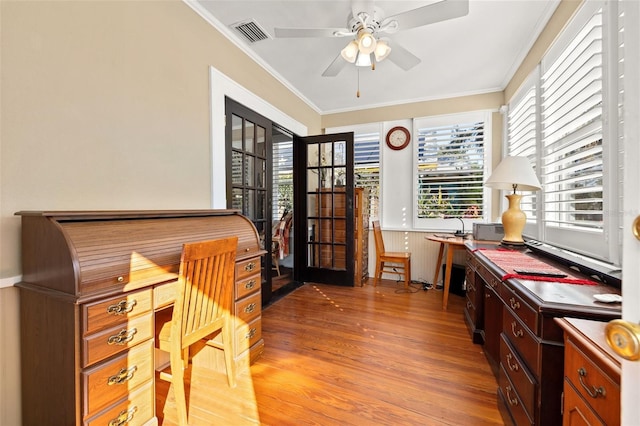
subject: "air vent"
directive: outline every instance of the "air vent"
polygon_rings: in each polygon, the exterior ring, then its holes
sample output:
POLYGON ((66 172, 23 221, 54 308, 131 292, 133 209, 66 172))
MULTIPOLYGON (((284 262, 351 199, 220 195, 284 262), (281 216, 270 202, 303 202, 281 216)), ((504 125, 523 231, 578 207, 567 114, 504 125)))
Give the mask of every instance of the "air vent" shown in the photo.
POLYGON ((258 23, 252 20, 247 21, 243 21, 232 25, 232 29, 233 28, 243 35, 245 39, 251 43, 254 43, 259 41, 264 40, 269 38, 268 34, 262 29, 258 23))

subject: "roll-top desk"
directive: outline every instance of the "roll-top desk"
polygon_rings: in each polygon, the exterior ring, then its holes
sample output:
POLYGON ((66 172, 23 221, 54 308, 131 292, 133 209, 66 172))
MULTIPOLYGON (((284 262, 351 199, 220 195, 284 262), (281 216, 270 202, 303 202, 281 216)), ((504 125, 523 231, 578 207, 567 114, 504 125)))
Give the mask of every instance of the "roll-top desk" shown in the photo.
POLYGON ((188 210, 177 211, 17 212, 22 219, 22 282, 17 284, 20 290, 22 413, 24 425, 135 425, 156 424, 155 406, 154 359, 155 314, 172 304, 183 243, 220 238, 233 235, 238 236, 234 297, 235 357, 237 363, 252 361, 261 354, 264 346, 261 334, 261 250, 257 232, 250 220, 233 210, 188 210))

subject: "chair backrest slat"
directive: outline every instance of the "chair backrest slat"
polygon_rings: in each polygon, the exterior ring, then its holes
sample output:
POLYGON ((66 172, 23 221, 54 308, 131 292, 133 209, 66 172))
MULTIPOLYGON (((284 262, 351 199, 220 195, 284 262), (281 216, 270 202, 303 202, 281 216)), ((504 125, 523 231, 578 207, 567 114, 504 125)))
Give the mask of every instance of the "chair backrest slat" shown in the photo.
POLYGON ((375 242, 376 250, 377 254, 379 255, 385 252, 384 242, 383 239, 380 226, 379 221, 374 221, 372 222, 374 233, 375 242))
POLYGON ((232 237, 223 239, 185 244, 183 248, 179 276, 180 293, 174 306, 174 323, 176 323, 176 330, 180 335, 181 347, 187 346, 192 342, 208 336, 212 332, 211 327, 218 328, 225 315, 229 315, 232 302, 235 265, 235 260, 238 238, 232 237))

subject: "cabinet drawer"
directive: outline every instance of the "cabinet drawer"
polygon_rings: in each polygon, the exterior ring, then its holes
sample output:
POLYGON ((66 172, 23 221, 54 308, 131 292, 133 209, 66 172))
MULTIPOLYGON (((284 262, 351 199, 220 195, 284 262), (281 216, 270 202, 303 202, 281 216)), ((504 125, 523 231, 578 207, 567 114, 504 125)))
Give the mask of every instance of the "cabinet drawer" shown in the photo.
POLYGON ((235 270, 235 279, 238 280, 242 279, 245 277, 256 274, 259 274, 260 270, 260 258, 258 257, 247 260, 241 261, 236 263, 235 270))
POLYGON ((95 368, 83 372, 83 391, 85 396, 83 400, 85 404, 83 412, 85 416, 91 416, 111 404, 125 397, 131 389, 134 389, 143 383, 152 379, 154 374, 153 355, 153 341, 149 340, 134 347, 127 352, 116 358, 95 368))
MULTIPOLYGON (((564 387, 564 398, 563 405, 564 409, 563 416, 563 424, 574 425, 586 424, 594 426, 599 425, 606 425, 602 421, 593 411, 580 395, 573 385, 565 378, 564 387)), ((618 425, 619 423, 613 423, 610 425, 618 425)))
POLYGON ((488 269, 481 265, 479 265, 477 271, 478 273, 486 283, 488 287, 491 287, 494 291, 499 292, 498 288, 500 287, 501 280, 491 273, 488 269))
POLYGON ((258 272, 258 274, 240 279, 236 278, 235 286, 234 299, 238 300, 250 294, 259 290, 261 285, 261 276, 258 272))
POLYGON ((571 340, 567 340, 565 347, 565 375, 568 380, 587 403, 592 407, 595 412, 599 413, 605 424, 620 424, 620 387, 593 362, 590 357, 585 355, 571 340))
POLYGON ((524 324, 536 335, 538 335, 538 313, 526 303, 516 294, 509 288, 505 284, 500 287, 500 296, 505 303, 524 324))
POLYGON ((137 317, 111 328, 92 335, 83 339, 83 367, 89 366, 97 362, 119 353, 144 341, 153 337, 153 313, 148 314, 137 317))
POLYGON ((130 318, 141 314, 150 311, 152 306, 152 294, 150 289, 121 295, 95 303, 87 304, 83 306, 83 335, 87 335, 96 331, 111 327, 115 325, 126 321, 130 318))
POLYGON ((526 411, 518 394, 514 386, 510 381, 504 369, 504 366, 501 366, 499 376, 499 386, 498 391, 501 397, 504 401, 515 422, 519 426, 528 425, 532 425, 535 423, 531 419, 526 411))
POLYGON ((177 280, 173 282, 167 283, 154 287, 153 292, 153 306, 155 310, 161 309, 174 303, 177 294, 179 290, 179 285, 177 280))
POLYGON ((84 422, 84 426, 103 426, 108 425, 121 426, 142 426, 154 418, 155 395, 153 381, 149 382, 130 393, 127 399, 118 403, 94 417, 90 418, 84 422))
POLYGON ((237 328, 236 333, 236 354, 239 354, 248 349, 262 338, 261 333, 261 322, 259 317, 253 321, 249 323, 243 323, 237 328))
POLYGON ((503 309, 503 333, 508 341, 517 352, 520 357, 532 372, 535 377, 539 377, 538 353, 539 343, 537 339, 523 323, 515 317, 509 309, 503 309))
POLYGON ((235 316, 239 323, 249 323, 254 319, 260 316, 261 312, 261 294, 262 293, 258 292, 248 297, 242 299, 239 301, 235 302, 235 316))
POLYGON ((500 360, 505 372, 514 386, 528 414, 532 419, 535 406, 535 398, 536 382, 522 362, 516 352, 511 347, 503 332, 500 341, 500 360))

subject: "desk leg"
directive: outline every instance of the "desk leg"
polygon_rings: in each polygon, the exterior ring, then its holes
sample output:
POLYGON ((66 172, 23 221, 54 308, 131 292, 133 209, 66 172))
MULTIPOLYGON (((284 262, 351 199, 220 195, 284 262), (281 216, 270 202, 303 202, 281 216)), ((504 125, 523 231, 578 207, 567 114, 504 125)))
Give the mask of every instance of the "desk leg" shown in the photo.
POLYGON ((439 271, 443 256, 445 243, 440 243, 439 252, 435 269, 435 272, 434 277, 432 283, 434 289, 436 288, 437 282, 439 275, 439 271))
POLYGON ((453 260, 453 256, 455 251, 450 245, 447 250, 446 269, 444 282, 443 293, 443 310, 447 309, 448 300, 452 268, 453 260))

